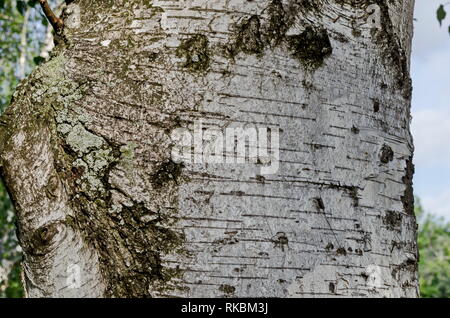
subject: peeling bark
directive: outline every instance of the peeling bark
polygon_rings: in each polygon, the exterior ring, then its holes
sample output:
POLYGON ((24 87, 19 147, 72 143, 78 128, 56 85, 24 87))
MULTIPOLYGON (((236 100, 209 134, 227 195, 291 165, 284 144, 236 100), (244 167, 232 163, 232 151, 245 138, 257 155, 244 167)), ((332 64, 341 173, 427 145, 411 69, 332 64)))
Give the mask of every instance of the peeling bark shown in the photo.
POLYGON ((24 280, 28 297, 210 297, 214 296, 291 297, 418 297, 416 223, 412 210, 413 145, 410 130, 410 99, 409 58, 411 45, 413 1, 297 1, 293 0, 229 1, 109 1, 75 0, 63 8, 64 29, 50 58, 18 86, 12 105, 0 119, 1 170, 17 211, 19 239, 24 251, 24 280), (172 131, 182 128, 192 132, 200 120, 205 128, 250 127, 272 127, 280 130, 279 170, 270 176, 261 174, 263 162, 229 163, 175 162, 172 157, 172 131), (381 28, 367 26, 367 6, 374 3, 381 8, 381 28))

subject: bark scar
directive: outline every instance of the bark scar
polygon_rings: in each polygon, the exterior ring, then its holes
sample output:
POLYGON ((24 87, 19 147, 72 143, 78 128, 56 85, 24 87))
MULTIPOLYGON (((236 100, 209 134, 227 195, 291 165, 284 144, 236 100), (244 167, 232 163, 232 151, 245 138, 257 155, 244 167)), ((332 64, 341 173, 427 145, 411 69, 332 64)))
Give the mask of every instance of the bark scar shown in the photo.
POLYGON ((57 17, 52 10, 49 5, 47 1, 48 0, 39 0, 40 6, 41 4, 42 9, 48 20, 57 34, 60 35, 62 32, 64 25, 64 24, 63 20, 57 17))

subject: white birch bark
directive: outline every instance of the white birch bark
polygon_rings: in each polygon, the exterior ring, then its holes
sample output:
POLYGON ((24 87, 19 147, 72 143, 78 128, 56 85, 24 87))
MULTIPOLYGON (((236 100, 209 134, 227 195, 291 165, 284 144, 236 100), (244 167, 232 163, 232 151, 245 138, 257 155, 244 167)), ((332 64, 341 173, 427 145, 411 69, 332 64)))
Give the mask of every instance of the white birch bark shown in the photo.
POLYGON ((81 0, 72 2, 62 14, 65 20, 64 41, 59 41, 51 60, 38 68, 17 90, 12 105, 1 119, 1 167, 17 211, 21 245, 25 248, 24 273, 28 297, 65 297, 219 297, 418 297, 416 229, 412 192, 412 139, 409 131, 410 107, 409 57, 411 46, 413 1, 329 1, 262 0, 170 1, 105 1, 81 0), (279 131, 279 150, 273 137, 268 144, 272 157, 279 151, 279 168, 272 174, 262 174, 263 160, 252 163, 205 163, 195 147, 197 162, 176 163, 173 159, 173 131, 182 127, 192 132, 200 125, 225 132, 225 128, 269 128, 271 132, 279 131))

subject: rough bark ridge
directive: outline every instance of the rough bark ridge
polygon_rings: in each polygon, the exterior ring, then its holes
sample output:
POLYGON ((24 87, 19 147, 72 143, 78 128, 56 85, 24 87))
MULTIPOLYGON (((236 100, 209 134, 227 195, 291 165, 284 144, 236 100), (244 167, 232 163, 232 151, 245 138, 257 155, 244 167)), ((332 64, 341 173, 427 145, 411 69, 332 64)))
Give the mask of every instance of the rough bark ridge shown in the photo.
POLYGON ((2 172, 17 210, 19 239, 25 253, 24 275, 28 296, 155 297, 182 296, 262 296, 266 297, 341 296, 418 296, 416 228, 412 199, 413 149, 410 133, 410 93, 409 62, 413 1, 300 0, 218 1, 75 0, 66 6, 62 15, 65 27, 51 59, 22 82, 0 124, 2 172), (231 164, 176 163, 172 159, 171 131, 180 127, 192 130, 201 119, 204 127, 275 127, 280 129, 279 171, 272 175, 260 175, 261 163, 231 164), (372 28, 367 24, 369 4, 379 5, 381 21, 380 28, 372 28))

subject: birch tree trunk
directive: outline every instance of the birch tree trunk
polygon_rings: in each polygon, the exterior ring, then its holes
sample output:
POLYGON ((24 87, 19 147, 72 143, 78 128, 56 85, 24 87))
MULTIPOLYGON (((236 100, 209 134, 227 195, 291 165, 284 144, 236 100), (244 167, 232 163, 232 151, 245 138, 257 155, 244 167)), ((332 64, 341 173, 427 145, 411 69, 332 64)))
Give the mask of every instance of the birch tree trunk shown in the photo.
POLYGON ((409 70, 412 30, 413 1, 359 0, 214 0, 158 1, 136 0, 70 0, 62 13, 65 26, 50 59, 20 84, 12 104, 1 119, 1 170, 17 211, 19 241, 24 250, 24 281, 28 297, 243 297, 418 297, 416 223, 413 211, 412 164, 413 145, 409 129, 411 89, 409 70), (214 156, 208 157, 208 149, 215 147, 214 156), (216 146, 227 145, 222 154, 216 146))

